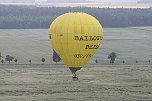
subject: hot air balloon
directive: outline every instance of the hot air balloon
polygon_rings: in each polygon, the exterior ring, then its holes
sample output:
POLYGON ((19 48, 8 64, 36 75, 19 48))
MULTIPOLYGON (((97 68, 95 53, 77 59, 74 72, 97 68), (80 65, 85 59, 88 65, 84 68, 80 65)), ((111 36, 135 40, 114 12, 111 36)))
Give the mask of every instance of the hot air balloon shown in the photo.
POLYGON ((57 53, 63 61, 69 68, 71 71, 73 75, 73 78, 77 78, 76 71, 81 69, 89 60, 96 52, 100 45, 101 45, 103 38, 103 30, 101 25, 97 19, 90 15, 85 13, 79 12, 69 12, 71 13, 66 13, 56 18, 52 23, 49 30, 50 42, 52 46, 52 47, 57 53))

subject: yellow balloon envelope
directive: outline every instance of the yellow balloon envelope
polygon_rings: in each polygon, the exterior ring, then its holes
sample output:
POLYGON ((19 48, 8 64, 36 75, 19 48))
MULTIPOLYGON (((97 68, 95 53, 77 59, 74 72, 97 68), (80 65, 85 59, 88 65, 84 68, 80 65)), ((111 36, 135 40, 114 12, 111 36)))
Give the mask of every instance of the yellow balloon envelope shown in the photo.
POLYGON ((54 49, 66 65, 71 68, 80 68, 84 66, 95 53, 101 44, 103 37, 103 31, 102 27, 98 21, 97 19, 96 19, 92 16, 85 13, 81 13, 76 12, 72 13, 67 13, 60 16, 55 19, 52 23, 50 27, 50 38, 53 49, 54 49))

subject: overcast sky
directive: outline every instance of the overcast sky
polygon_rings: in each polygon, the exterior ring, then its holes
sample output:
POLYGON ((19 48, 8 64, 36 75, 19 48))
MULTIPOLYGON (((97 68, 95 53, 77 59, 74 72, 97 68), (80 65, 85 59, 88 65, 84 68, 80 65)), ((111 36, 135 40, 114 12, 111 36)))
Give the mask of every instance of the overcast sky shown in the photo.
MULTIPOLYGON (((102 2, 136 2, 140 0, 82 0, 83 1, 89 1, 102 2)), ((33 2, 34 0, 4 0, 0 0, 0 2, 10 2, 14 1, 19 2, 17 1, 22 2, 29 2, 29 1, 33 2)), ((60 2, 60 1, 63 2, 64 0, 35 0, 36 1, 45 1, 43 2, 47 1, 60 2)), ((70 0, 66 0, 64 1, 70 1, 70 0)), ((72 0, 73 1, 78 1, 76 0, 72 0)), ((81 0, 77 0, 80 1, 81 1, 81 0)))
POLYGON ((90 1, 94 1, 101 2, 101 1, 108 2, 135 2, 139 0, 92 0, 90 1))

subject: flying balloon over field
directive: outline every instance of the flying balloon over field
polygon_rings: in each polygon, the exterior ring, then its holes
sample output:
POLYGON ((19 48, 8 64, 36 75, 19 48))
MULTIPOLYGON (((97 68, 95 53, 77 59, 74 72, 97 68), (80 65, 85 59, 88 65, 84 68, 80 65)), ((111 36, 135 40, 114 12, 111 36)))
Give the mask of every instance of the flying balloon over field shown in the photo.
POLYGON ((50 42, 52 45, 52 47, 57 53, 63 61, 70 69, 73 75, 73 78, 77 78, 76 73, 76 71, 81 69, 89 60, 96 52, 100 45, 101 45, 103 38, 103 30, 101 25, 97 19, 90 15, 85 13, 77 12, 74 12, 70 13, 66 13, 56 18, 52 23, 50 27, 49 35, 50 37, 50 42))

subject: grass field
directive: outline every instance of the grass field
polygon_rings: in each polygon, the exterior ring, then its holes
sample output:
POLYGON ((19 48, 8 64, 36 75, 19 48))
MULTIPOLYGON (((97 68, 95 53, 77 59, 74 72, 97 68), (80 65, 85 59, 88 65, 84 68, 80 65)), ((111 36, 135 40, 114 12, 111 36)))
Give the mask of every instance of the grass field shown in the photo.
POLYGON ((78 73, 79 75, 79 81, 72 81, 71 76, 69 69, 64 66, 54 65, 46 66, 38 65, 24 66, 4 65, 0 65, 0 101, 152 101, 152 66, 146 66, 140 65, 132 66, 134 65, 129 66, 119 65, 112 66, 108 65, 96 66, 96 65, 81 69, 78 73))
MULTIPOLYGON (((123 59, 124 60, 125 60, 127 65, 128 64, 134 64, 136 60, 141 61, 138 63, 143 64, 147 64, 148 62, 146 61, 151 60, 152 60, 152 49, 151 45, 152 41, 152 27, 128 27, 124 28, 104 28, 104 38, 102 46, 94 56, 89 62, 90 63, 94 63, 94 59, 98 59, 100 64, 108 64, 108 60, 107 57, 109 53, 113 51, 117 53, 118 57, 116 61, 116 64, 121 64, 123 59)), ((24 64, 28 63, 28 60, 31 59, 33 63, 40 64, 43 57, 46 59, 46 63, 51 64, 53 64, 52 59, 52 50, 50 47, 48 32, 49 34, 48 29, 0 29, 0 51, 4 57, 8 54, 9 54, 13 56, 18 59, 18 63, 22 63, 24 64)))
POLYGON ((147 64, 146 60, 152 60, 152 49, 151 45, 152 41, 152 27, 129 27, 127 28, 104 28, 104 36, 103 45, 91 59, 87 65, 78 72, 79 80, 74 82, 71 78, 71 73, 69 69, 65 65, 61 64, 55 64, 52 60, 52 50, 50 47, 50 45, 48 33, 48 29, 0 29, 0 51, 4 59, 7 54, 11 55, 18 59, 18 65, 0 64, 0 101, 152 101, 152 65, 141 65, 143 64, 147 64), (107 55, 112 51, 116 52, 118 56, 115 64, 120 64, 118 65, 108 65, 107 55), (50 64, 48 65, 40 65, 43 57, 47 60, 45 64, 50 64), (27 64, 29 59, 33 60, 31 65, 22 65, 27 64), (122 60, 126 60, 126 65, 120 65, 122 60), (136 60, 140 60, 140 65, 134 65, 136 60), (99 64, 95 64, 94 59, 99 59, 99 64))

